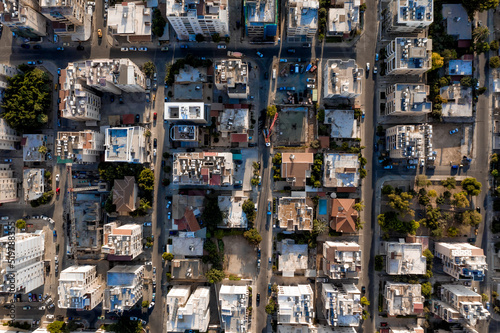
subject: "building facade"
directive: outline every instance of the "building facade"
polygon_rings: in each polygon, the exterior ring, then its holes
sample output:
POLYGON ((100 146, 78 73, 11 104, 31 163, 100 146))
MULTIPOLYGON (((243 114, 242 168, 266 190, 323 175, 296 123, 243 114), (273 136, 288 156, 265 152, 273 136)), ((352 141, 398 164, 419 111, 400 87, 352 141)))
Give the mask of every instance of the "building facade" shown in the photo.
POLYGON ((128 266, 120 265, 114 267, 107 272, 107 286, 104 292, 104 297, 103 308, 108 311, 121 313, 130 310, 143 296, 144 272, 144 265, 138 265, 128 266))
POLYGON ((143 227, 142 225, 136 224, 128 224, 118 227, 115 221, 104 225, 103 241, 103 245, 101 249, 101 253, 108 254, 108 260, 113 260, 128 261, 132 260, 142 253, 143 227))
POLYGON ((386 65, 386 75, 421 75, 431 69, 432 65, 432 40, 425 38, 409 38, 399 37, 389 42, 386 47, 386 57, 385 61, 386 65))
POLYGON ((106 128, 105 137, 105 161, 110 162, 142 163, 146 162, 146 145, 145 128, 140 126, 135 126, 133 127, 126 127, 106 128))
POLYGON ((102 280, 97 274, 96 266, 88 265, 82 266, 71 266, 61 272, 59 277, 58 296, 59 294, 58 307, 63 309, 92 310, 103 301, 104 284, 102 280))
POLYGON ((326 64, 323 74, 324 84, 324 98, 345 98, 352 99, 358 97, 362 91, 362 78, 364 74, 364 70, 357 65, 354 59, 345 60, 333 59, 329 59, 326 64))
POLYGON ((329 325, 335 327, 357 327, 360 323, 362 311, 362 307, 360 301, 361 297, 361 293, 354 284, 342 284, 340 288, 331 284, 322 284, 321 300, 323 304, 324 315, 329 325))
POLYGON ((289 42, 296 42, 309 41, 316 35, 318 28, 318 17, 319 1, 315 0, 288 0, 288 8, 287 37, 289 42))
POLYGON ((82 164, 85 163, 97 163, 100 159, 100 154, 104 151, 105 135, 102 133, 90 130, 87 130, 79 132, 57 132, 56 149, 55 156, 56 156, 63 160, 70 160, 73 162, 82 164))
POLYGON ((430 26, 433 22, 433 11, 434 7, 433 4, 434 0, 390 0, 387 9, 383 18, 383 26, 388 32, 395 33, 402 33, 400 34, 408 33, 421 32, 430 26))
POLYGON ((479 248, 468 243, 446 243, 440 242, 435 244, 435 255, 442 260, 444 272, 457 279, 471 279, 474 281, 484 281, 485 276, 487 269, 486 257, 482 248, 479 248))

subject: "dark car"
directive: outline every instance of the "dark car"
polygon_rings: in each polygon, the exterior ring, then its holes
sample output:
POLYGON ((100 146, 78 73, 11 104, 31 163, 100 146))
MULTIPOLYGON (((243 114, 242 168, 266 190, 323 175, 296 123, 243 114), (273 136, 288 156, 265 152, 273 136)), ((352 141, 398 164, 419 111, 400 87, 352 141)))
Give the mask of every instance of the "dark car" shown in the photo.
POLYGON ((140 122, 140 115, 138 114, 136 114, 135 118, 135 122, 138 123, 140 122))
POLYGON ((218 98, 218 103, 222 103, 223 102, 223 98, 224 97, 220 96, 218 98))
POLYGON ((29 49, 30 47, 30 45, 28 44, 21 44, 21 47, 25 49, 29 49))
POLYGON ((110 101, 113 102, 114 102, 115 97, 113 96, 115 95, 111 95, 110 97, 110 101))
POLYGON ((42 64, 44 62, 41 60, 37 60, 38 65, 39 64, 42 64))
POLYGON ((83 51, 84 49, 85 48, 81 45, 79 45, 79 47, 78 45, 76 49, 79 51, 83 51))
POLYGON ((261 256, 261 251, 259 248, 257 251, 257 258, 260 258, 261 256))
POLYGON ((188 147, 187 152, 193 152, 196 150, 193 148, 189 148, 188 147))
POLYGON ((265 80, 268 80, 269 78, 269 73, 267 72, 265 72, 264 75, 265 80))
POLYGON ((363 285, 361 289, 362 293, 365 293, 366 291, 365 285, 364 287, 363 285))
POLYGON ((157 148, 157 140, 155 137, 154 142, 154 146, 153 144, 154 148, 157 148))
POLYGON ((257 293, 256 301, 257 305, 258 307, 260 303, 260 293, 257 293))
POLYGON ((121 95, 119 98, 119 103, 121 104, 125 103, 123 102, 123 98, 121 95))
POLYGON ((293 54, 297 51, 294 49, 288 49, 287 52, 293 54))
POLYGON ((41 45, 37 45, 39 44, 35 45, 34 44, 33 49, 37 49, 38 50, 42 48, 41 45))

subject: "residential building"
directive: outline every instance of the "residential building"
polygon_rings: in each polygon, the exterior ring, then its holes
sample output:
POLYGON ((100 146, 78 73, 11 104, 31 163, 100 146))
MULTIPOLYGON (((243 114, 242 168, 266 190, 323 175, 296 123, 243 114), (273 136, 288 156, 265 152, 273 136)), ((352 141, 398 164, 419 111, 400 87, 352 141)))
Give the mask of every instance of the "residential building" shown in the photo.
POLYGON ((288 7, 287 37, 289 42, 301 42, 310 41, 315 36, 318 29, 318 18, 319 0, 288 0, 288 7))
POLYGON ((472 39, 472 25, 469 19, 467 12, 464 7, 460 4, 442 3, 442 15, 445 21, 446 33, 447 35, 454 36, 458 41, 458 47, 466 47, 466 45, 470 46, 472 39))
POLYGON ((44 268, 44 244, 45 236, 42 230, 38 230, 34 233, 14 233, 13 229, 10 235, 0 238, 0 266, 2 273, 2 282, 0 289, 3 292, 8 292, 12 293, 17 292, 28 293, 44 284, 45 269, 44 268))
POLYGON ((438 317, 449 323, 464 322, 468 325, 472 326, 476 326, 478 322, 487 320, 490 316, 488 310, 483 307, 482 296, 468 288, 460 284, 461 285, 442 285, 437 293, 440 295, 440 300, 432 300, 431 312, 435 314, 438 317))
POLYGON ((108 21, 107 25, 113 35, 118 36, 126 36, 128 42, 150 42, 152 38, 151 36, 152 28, 152 9, 147 7, 143 4, 131 2, 124 2, 122 3, 117 3, 108 9, 108 21))
POLYGON ((99 194, 99 192, 81 193, 74 191, 72 197, 73 217, 68 223, 69 227, 69 243, 73 254, 84 254, 86 255, 93 254, 100 257, 103 237, 102 214, 102 208, 105 206, 104 197, 99 194))
POLYGON ((116 127, 106 128, 105 135, 105 161, 110 162, 143 163, 147 161, 146 145, 145 128, 140 126, 134 126, 132 127, 116 127))
MULTIPOLYGON (((24 168, 23 171, 23 190, 24 194, 23 198, 25 202, 35 200, 41 197, 45 191, 45 170, 38 168, 24 168)), ((9 180, 7 183, 11 185, 9 190, 12 202, 17 200, 17 186, 18 180, 13 177, 13 170, 5 169, 1 171, 0 170, 0 174, 7 172, 9 174, 5 178, 9 180)), ((0 163, 0 168, 2 166, 0 163)))
POLYGON ((383 25, 386 30, 392 33, 398 33, 402 34, 420 32, 429 27, 433 22, 433 11, 434 7, 433 4, 434 0, 390 0, 387 9, 385 16, 384 14, 383 25))
POLYGON ((73 163, 89 163, 89 164, 98 162, 100 159, 100 155, 104 150, 105 134, 91 130, 85 130, 78 132, 57 132, 56 147, 55 156, 60 160, 69 160, 73 163))
MULTIPOLYGON (((320 324, 312 325, 289 325, 286 324, 282 325, 277 325, 277 332, 280 333, 358 333, 354 327, 333 327, 325 325, 320 324)), ((41 332, 44 333, 46 332, 41 332)))
MULTIPOLYGON (((390 327, 387 333, 423 333, 426 331, 422 327, 418 325, 409 324, 404 327, 390 327)), ((439 329, 437 332, 437 333, 441 333, 439 329)))
POLYGON ((281 272, 283 277, 294 277, 295 273, 298 272, 304 274, 308 267, 308 244, 295 244, 295 241, 291 239, 283 239, 282 241, 277 243, 277 247, 279 255, 278 258, 278 271, 281 272))
POLYGON ((338 36, 342 37, 347 38, 354 32, 359 28, 360 20, 360 12, 359 8, 361 4, 361 0, 348 0, 346 1, 339 1, 341 4, 334 7, 328 9, 328 13, 327 30, 326 32, 327 36, 338 36))
POLYGON ((46 23, 46 18, 38 12, 38 5, 36 2, 36 7, 34 8, 24 1, 14 0, 8 0, 3 2, 0 14, 0 21, 4 26, 9 27, 11 31, 22 37, 39 37, 47 35, 46 23))
POLYGON ((329 59, 324 69, 324 98, 345 98, 352 99, 358 97, 362 91, 362 78, 364 74, 364 70, 358 67, 354 59, 345 60, 333 59, 329 59))
POLYGON ((444 272, 458 280, 461 279, 471 279, 474 281, 484 281, 485 276, 487 269, 486 257, 482 248, 480 248, 468 243, 449 243, 439 242, 435 244, 435 256, 442 260, 444 272))
POLYGON ((432 65, 432 40, 425 38, 412 38, 398 37, 394 40, 390 41, 385 50, 386 54, 386 75, 420 75, 431 69, 432 65))
POLYGON ((386 129, 386 146, 388 149, 390 158, 395 159, 407 159, 410 164, 418 164, 418 159, 432 158, 431 154, 432 148, 432 125, 426 124, 420 125, 397 125, 386 129))
POLYGON ((124 92, 128 93, 145 92, 146 88, 146 78, 144 74, 136 64, 127 58, 121 58, 117 59, 95 59, 67 64, 68 68, 72 68, 74 72, 71 77, 85 88, 91 88, 106 93, 110 93, 120 95, 124 92))
POLYGON ((350 242, 337 242, 327 241, 323 243, 323 272, 331 279, 336 279, 359 278, 359 273, 361 270, 361 248, 358 243, 350 242))
POLYGON ((388 115, 405 115, 409 116, 416 115, 421 115, 425 113, 430 113, 432 110, 432 105, 431 101, 427 99, 429 92, 429 86, 422 84, 409 84, 398 83, 394 84, 387 85, 386 91, 385 114, 388 115))
POLYGON ((257 40, 265 40, 273 38, 277 35, 278 19, 278 13, 277 2, 274 0, 244 0, 245 30, 247 36, 257 40))
POLYGON ((385 242, 386 260, 386 272, 390 275, 421 275, 426 274, 426 257, 422 255, 422 243, 405 243, 404 240, 399 242, 385 242))
POLYGON ((219 227, 228 228, 247 228, 248 222, 246 215, 242 210, 242 206, 246 198, 247 197, 227 196, 218 196, 218 205, 223 216, 222 225, 219 225, 219 227))
POLYGON ((336 198, 332 200, 332 206, 330 223, 330 227, 337 232, 346 233, 357 233, 357 224, 359 216, 358 211, 354 209, 355 199, 338 199, 336 198))
POLYGON ((171 262, 171 271, 172 279, 179 280, 194 280, 205 279, 203 265, 202 261, 200 259, 196 259, 190 258, 192 259, 173 259, 171 262))
POLYGON ((278 220, 279 228, 284 229, 287 231, 311 231, 313 227, 313 205, 310 199, 306 198, 305 192, 303 196, 291 197, 279 197, 278 214, 278 220))
POLYGON ((443 118, 456 118, 473 117, 473 113, 472 102, 473 102, 472 87, 462 87, 459 83, 455 83, 448 86, 442 87, 440 90, 440 95, 443 100, 441 114, 443 118))
MULTIPOLYGON (((14 170, 12 169, 10 164, 0 163, 0 183, 1 181, 0 190, 0 204, 18 201, 18 185, 21 181, 15 177, 14 170)), ((25 176, 23 179, 23 187, 26 191, 27 186, 29 189, 30 185, 28 181, 25 176)), ((40 189, 39 183, 35 183, 32 188, 35 192, 40 189)), ((41 188, 43 193, 43 177, 42 180, 42 186, 41 188)), ((36 177, 35 181, 39 180, 36 177)), ((25 173, 23 170, 23 175, 25 173)), ((43 169, 42 174, 43 176, 43 169)))
POLYGON ((69 63, 66 69, 62 69, 59 78, 59 83, 60 87, 59 94, 59 110, 61 113, 61 117, 75 121, 100 121, 101 117, 100 113, 101 103, 101 98, 91 90, 87 88, 85 83, 86 77, 82 75, 80 71, 81 67, 85 68, 85 64, 77 63, 69 63))
POLYGON ((360 325, 360 323, 362 312, 362 307, 360 301, 361 297, 361 293, 354 284, 342 284, 341 289, 332 284, 322 284, 321 300, 323 304, 324 316, 330 326, 343 326, 356 327, 360 325))
POLYGON ((58 294, 59 298, 58 303, 58 307, 63 309, 90 310, 94 309, 99 304, 103 301, 104 284, 101 278, 97 274, 96 266, 91 265, 75 266, 71 266, 61 272, 59 278, 58 294))
MULTIPOLYGON (((248 137, 248 131, 250 128, 250 115, 249 105, 245 104, 225 104, 223 112, 218 112, 217 123, 218 130, 221 134, 221 138, 227 139, 229 138, 232 142, 232 137, 236 134, 243 134, 245 139, 249 138, 248 137)), ((246 142, 247 140, 243 140, 246 142)))
MULTIPOLYGON (((193 67, 189 65, 185 65, 184 67, 179 69, 177 74, 174 75, 174 82, 172 86, 174 96, 173 101, 177 102, 174 105, 178 104, 182 105, 182 102, 196 102, 209 101, 212 96, 212 90, 207 88, 213 83, 214 66, 206 67, 202 66, 198 67, 193 67), (211 76, 210 85, 208 82, 208 77, 211 76)), ((205 108, 207 112, 211 108, 207 105, 205 108)), ((202 117, 206 118, 205 114, 201 114, 202 117)))
POLYGON ((112 222, 104 225, 103 244, 100 252, 108 255, 106 260, 113 261, 113 260, 120 261, 130 261, 132 260, 142 253, 143 230, 143 226, 139 224, 127 224, 118 227, 116 222, 112 222))
POLYGON ((191 294, 191 286, 187 285, 174 285, 167 294, 167 315, 166 328, 168 332, 185 332, 185 330, 196 330, 200 332, 206 332, 209 324, 210 316, 209 302, 210 298, 210 287, 197 287, 195 291, 191 294))
POLYGON ((193 232, 179 232, 178 237, 171 237, 172 244, 169 248, 171 253, 177 258, 195 257, 199 257, 203 256, 204 238, 196 237, 193 232))
POLYGON ((198 126, 192 125, 175 125, 170 128, 170 138, 173 142, 174 141, 193 142, 198 141, 198 126))
POLYGON ((130 310, 143 296, 144 274, 145 269, 143 265, 137 265, 129 266, 119 265, 114 267, 107 272, 107 287, 104 292, 104 296, 103 309, 112 312, 121 312, 130 310))
POLYGON ((311 325, 314 317, 314 296, 312 288, 309 284, 300 284, 296 286, 278 286, 277 305, 278 303, 277 320, 278 324, 291 324, 295 325, 300 324, 311 325))
POLYGON ((330 137, 336 139, 355 139, 361 136, 359 134, 358 122, 354 114, 354 110, 344 110, 326 109, 325 112, 324 124, 330 125, 331 131, 330 137))
POLYGON ((310 177, 310 168, 314 161, 314 157, 312 153, 282 153, 281 177, 286 179, 286 181, 295 187, 305 187, 306 183, 306 179, 310 177))
POLYGON ((195 152, 191 153, 173 153, 173 183, 181 185, 199 185, 222 186, 228 186, 233 184, 234 180, 234 166, 232 153, 222 152, 195 152))
POLYGON ((248 287, 245 285, 238 286, 226 285, 221 285, 219 292, 219 305, 221 317, 221 329, 227 333, 244 333, 248 331, 250 325, 247 316, 247 309, 249 305, 249 296, 248 287))
POLYGON ((207 111, 203 102, 165 102, 164 115, 164 120, 170 122, 177 122, 203 124, 207 124, 207 111))
POLYGON ((127 215, 132 212, 139 208, 138 192, 139 192, 137 183, 135 181, 135 177, 131 176, 125 176, 124 179, 115 179, 113 189, 112 188, 113 203, 116 207, 116 211, 121 215, 127 215))
POLYGON ((41 134, 24 134, 20 144, 23 148, 23 162, 40 162, 45 161, 45 154, 40 153, 39 148, 42 146, 47 146, 47 142, 48 138, 47 135, 41 134))
POLYGON ((248 64, 240 59, 230 59, 228 60, 219 60, 214 62, 214 82, 218 90, 226 91, 229 97, 233 99, 247 99, 249 94, 248 75, 248 64))
POLYGON ((460 80, 461 76, 473 76, 473 57, 466 55, 461 59, 449 60, 446 74, 451 76, 451 80, 455 82, 460 80))
POLYGON ((358 154, 345 154, 333 153, 333 154, 324 154, 324 169, 323 186, 335 188, 337 192, 355 192, 359 184, 359 170, 360 164, 358 154))
POLYGON ((384 289, 385 305, 386 311, 388 316, 407 316, 423 314, 425 297, 421 295, 421 284, 397 283, 387 281, 384 289))
POLYGON ((182 231, 195 232, 201 229, 198 219, 200 218, 204 210, 204 204, 206 192, 201 190, 188 190, 184 195, 174 194, 172 197, 172 221, 173 219, 172 229, 182 231))
POLYGON ((195 41, 198 34, 208 37, 216 33, 221 37, 229 36, 229 15, 228 0, 215 1, 211 0, 168 0, 166 3, 166 16, 176 33, 179 40, 184 40, 195 41))
POLYGON ((40 6, 40 12, 48 19, 52 22, 54 30, 57 35, 64 36, 76 35, 82 38, 79 40, 86 41, 91 35, 86 36, 91 32, 85 30, 90 28, 89 23, 88 15, 86 12, 86 1, 80 0, 40 0, 39 4, 40 6))

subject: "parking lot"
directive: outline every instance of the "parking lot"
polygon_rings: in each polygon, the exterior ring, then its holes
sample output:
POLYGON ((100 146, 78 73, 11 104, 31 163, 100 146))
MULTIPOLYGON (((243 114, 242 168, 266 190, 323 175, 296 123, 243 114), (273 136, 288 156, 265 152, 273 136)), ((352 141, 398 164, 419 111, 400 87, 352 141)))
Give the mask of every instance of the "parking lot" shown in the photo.
POLYGON ((312 89, 317 89, 317 69, 315 65, 308 60, 296 58, 282 58, 279 63, 279 67, 276 72, 277 80, 275 100, 275 104, 312 104, 312 89))
POLYGON ((433 149, 436 153, 436 157, 435 164, 438 166, 448 166, 451 164, 456 164, 460 162, 464 156, 471 157, 472 151, 472 137, 473 133, 471 125, 455 124, 447 124, 443 123, 433 125, 433 149), (451 135, 450 132, 456 129, 459 131, 451 135))

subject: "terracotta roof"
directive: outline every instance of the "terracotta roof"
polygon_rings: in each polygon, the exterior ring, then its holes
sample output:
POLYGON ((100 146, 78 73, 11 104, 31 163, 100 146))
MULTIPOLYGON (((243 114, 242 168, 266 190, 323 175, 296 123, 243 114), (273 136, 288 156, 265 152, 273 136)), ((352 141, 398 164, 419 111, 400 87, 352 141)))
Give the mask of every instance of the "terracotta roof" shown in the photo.
POLYGON ((221 175, 217 174, 213 174, 210 180, 210 185, 214 185, 217 186, 221 185, 221 175))
POLYGON ((122 123, 125 124, 134 124, 135 120, 135 116, 132 114, 126 114, 122 116, 122 123))
POLYGON ((417 303, 417 302, 413 304, 414 312, 419 313, 419 312, 423 312, 423 307, 424 309, 423 303, 417 303))
POLYGON ((245 132, 245 134, 233 133, 231 133, 231 142, 239 143, 243 142, 247 142, 248 140, 248 136, 245 132))
POLYGON ((132 176, 128 176, 122 179, 115 180, 113 190, 112 192, 113 196, 113 204, 116 205, 116 211, 126 213, 134 211, 137 207, 137 188, 135 182, 135 178, 132 176))
POLYGON ((313 162, 313 158, 314 158, 312 153, 282 153, 282 165, 281 172, 282 178, 295 178, 294 186, 305 186, 306 173, 310 168, 313 162))
POLYGON ((192 210, 188 208, 186 208, 185 212, 184 217, 187 223, 189 231, 194 232, 200 230, 200 227, 198 222, 192 210))
POLYGON ((320 142, 321 148, 329 148, 330 142, 330 137, 328 136, 319 136, 318 139, 320 142))
POLYGON ((353 208, 355 201, 354 199, 334 199, 332 204, 332 208, 331 215, 332 216, 331 225, 330 225, 332 229, 338 232, 349 233, 356 233, 356 225, 355 223, 358 216, 358 212, 353 208))

